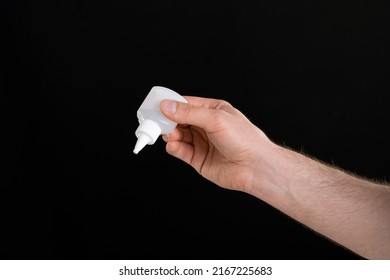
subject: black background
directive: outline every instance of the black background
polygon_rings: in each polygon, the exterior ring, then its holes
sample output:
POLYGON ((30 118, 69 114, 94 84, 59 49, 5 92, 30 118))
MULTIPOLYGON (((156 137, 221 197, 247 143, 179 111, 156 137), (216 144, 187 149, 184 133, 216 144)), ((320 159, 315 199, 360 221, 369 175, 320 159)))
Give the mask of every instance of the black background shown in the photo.
POLYGON ((259 200, 246 194, 222 189, 199 176, 193 169, 165 153, 165 143, 160 139, 152 146, 147 146, 136 156, 132 152, 136 139, 134 132, 137 126, 136 111, 153 85, 167 86, 181 94, 225 99, 243 112, 273 140, 368 178, 386 180, 390 176, 389 119, 388 103, 390 15, 389 5, 375 1, 316 0, 280 1, 69 1, 1 1, 1 16, 4 21, 1 87, 2 159, 7 165, 1 169, 2 243, 0 255, 4 259, 356 259, 360 257, 322 237, 259 200))

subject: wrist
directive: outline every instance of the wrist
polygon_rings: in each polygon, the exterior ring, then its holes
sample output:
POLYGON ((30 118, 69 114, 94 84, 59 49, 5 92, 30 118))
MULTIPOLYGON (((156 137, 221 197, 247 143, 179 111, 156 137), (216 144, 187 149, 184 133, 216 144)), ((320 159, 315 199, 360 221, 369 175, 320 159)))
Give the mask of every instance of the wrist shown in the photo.
POLYGON ((246 188, 246 192, 266 202, 270 203, 274 199, 278 200, 282 197, 288 195, 290 191, 288 188, 291 171, 288 164, 286 164, 286 159, 288 150, 272 142, 270 142, 268 147, 260 149, 262 153, 257 156, 258 160, 253 166, 252 173, 252 178, 249 182, 249 186, 246 188))
POLYGON ((309 174, 312 168, 316 169, 322 167, 319 163, 304 155, 287 148, 281 146, 270 142, 270 146, 264 149, 267 153, 263 154, 260 161, 254 167, 252 183, 248 189, 248 193, 285 212, 288 209, 295 208, 294 205, 298 208, 303 195, 309 195, 304 191, 299 188, 311 183, 306 181, 311 179, 318 180, 309 174))

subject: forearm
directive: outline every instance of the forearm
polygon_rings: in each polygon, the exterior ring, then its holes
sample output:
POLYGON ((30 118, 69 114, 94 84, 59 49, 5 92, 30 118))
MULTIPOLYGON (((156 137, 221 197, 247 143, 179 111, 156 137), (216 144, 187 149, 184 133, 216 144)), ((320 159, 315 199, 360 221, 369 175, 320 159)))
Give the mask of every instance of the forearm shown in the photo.
POLYGON ((390 187, 374 183, 349 174, 339 169, 332 167, 290 150, 274 145, 271 150, 269 156, 272 160, 268 167, 262 166, 260 180, 253 180, 261 183, 253 185, 250 189, 250 193, 265 201, 286 214, 339 244, 366 258, 375 259, 390 258, 390 187))

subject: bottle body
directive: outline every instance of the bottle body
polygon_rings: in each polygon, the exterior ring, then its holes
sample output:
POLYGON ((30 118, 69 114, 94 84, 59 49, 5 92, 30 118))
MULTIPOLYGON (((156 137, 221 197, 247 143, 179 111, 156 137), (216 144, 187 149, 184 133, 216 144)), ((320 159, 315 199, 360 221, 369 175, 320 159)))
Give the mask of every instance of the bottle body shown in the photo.
POLYGON ((169 99, 183 102, 187 102, 182 96, 170 89, 164 87, 158 86, 154 86, 149 93, 139 108, 137 112, 137 117, 140 124, 147 119, 157 122, 161 129, 161 134, 167 134, 173 131, 177 124, 174 122, 168 119, 161 113, 160 108, 160 102, 164 99, 169 99))
POLYGON ((186 103, 188 102, 180 95, 174 91, 165 87, 159 86, 154 86, 150 91, 142 103, 137 111, 137 116, 139 125, 135 133, 138 139, 134 151, 135 155, 145 146, 154 144, 160 134, 170 134, 177 125, 178 124, 166 118, 160 111, 160 102, 165 99, 175 100, 186 103))

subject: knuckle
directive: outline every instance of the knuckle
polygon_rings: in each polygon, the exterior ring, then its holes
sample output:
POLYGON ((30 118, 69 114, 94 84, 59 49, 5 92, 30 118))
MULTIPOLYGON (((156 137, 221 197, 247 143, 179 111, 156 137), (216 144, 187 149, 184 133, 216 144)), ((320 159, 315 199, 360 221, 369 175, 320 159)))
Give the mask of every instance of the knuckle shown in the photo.
POLYGON ((228 117, 229 117, 227 112, 222 110, 215 110, 213 113, 212 120, 209 121, 211 121, 216 125, 215 129, 219 130, 224 129, 226 129, 228 125, 228 117))
POLYGON ((216 109, 224 110, 232 108, 232 105, 227 101, 223 100, 219 100, 218 104, 216 109))

